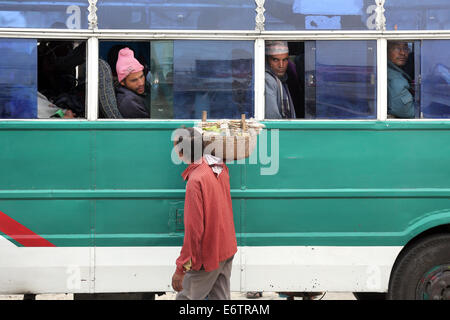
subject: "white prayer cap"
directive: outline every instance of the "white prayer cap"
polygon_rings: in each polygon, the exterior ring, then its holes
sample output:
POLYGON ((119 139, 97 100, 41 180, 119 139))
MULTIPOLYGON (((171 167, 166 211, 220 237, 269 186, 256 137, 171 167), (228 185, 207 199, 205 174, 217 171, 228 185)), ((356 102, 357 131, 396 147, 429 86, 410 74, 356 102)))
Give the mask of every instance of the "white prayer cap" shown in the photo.
POLYGON ((265 51, 265 55, 275 55, 289 53, 288 45, 286 41, 266 41, 265 51))

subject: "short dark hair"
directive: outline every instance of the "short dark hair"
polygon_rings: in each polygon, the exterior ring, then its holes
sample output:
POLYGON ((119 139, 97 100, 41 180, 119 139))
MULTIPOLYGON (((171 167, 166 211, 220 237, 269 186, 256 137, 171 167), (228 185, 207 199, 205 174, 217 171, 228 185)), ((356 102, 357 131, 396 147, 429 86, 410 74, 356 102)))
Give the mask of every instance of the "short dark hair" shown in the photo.
POLYGON ((184 158, 190 160, 191 164, 197 161, 203 156, 203 142, 202 133, 192 127, 184 128, 177 129, 175 133, 175 146, 177 152, 181 152, 184 158))
POLYGON ((387 47, 388 51, 392 49, 395 46, 399 45, 404 44, 408 45, 408 42, 407 41, 399 40, 394 40, 392 41, 388 41, 387 43, 387 47))

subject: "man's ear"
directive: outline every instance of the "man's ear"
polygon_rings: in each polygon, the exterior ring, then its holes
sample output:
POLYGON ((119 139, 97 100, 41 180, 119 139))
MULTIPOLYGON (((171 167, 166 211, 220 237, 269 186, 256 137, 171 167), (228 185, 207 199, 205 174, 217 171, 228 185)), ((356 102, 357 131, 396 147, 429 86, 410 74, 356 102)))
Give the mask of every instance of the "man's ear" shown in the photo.
POLYGON ((125 81, 123 80, 119 82, 121 83, 120 84, 125 87, 126 87, 125 81))

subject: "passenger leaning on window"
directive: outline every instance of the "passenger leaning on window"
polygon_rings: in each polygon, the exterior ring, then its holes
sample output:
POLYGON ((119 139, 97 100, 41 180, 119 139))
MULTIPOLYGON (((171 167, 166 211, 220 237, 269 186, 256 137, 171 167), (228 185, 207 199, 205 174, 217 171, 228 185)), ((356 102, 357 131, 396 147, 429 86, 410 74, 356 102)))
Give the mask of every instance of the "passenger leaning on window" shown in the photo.
POLYGON ((266 58, 265 83, 265 119, 275 119, 296 118, 294 106, 287 84, 287 71, 289 58, 288 45, 286 41, 267 41, 265 50, 266 58))
POLYGON ((415 114, 415 107, 413 94, 411 92, 411 79, 407 73, 401 69, 408 61, 409 48, 407 42, 388 42, 388 68, 387 72, 388 78, 388 114, 398 118, 414 118, 415 114))
POLYGON ((144 67, 134 58, 134 54, 132 50, 128 48, 125 48, 119 51, 116 68, 119 84, 116 88, 117 101, 118 109, 124 118, 150 118, 150 107, 148 91, 146 88, 146 79, 144 73, 144 67))

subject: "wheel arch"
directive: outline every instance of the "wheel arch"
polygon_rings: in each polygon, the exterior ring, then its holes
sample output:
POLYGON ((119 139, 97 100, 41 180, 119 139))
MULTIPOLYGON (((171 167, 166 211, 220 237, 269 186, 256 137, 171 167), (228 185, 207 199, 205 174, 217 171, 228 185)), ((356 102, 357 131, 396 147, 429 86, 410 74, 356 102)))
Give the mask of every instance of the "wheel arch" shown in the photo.
POLYGON ((445 210, 441 210, 427 213, 412 221, 407 229, 403 233, 403 249, 399 255, 407 249, 425 237, 436 234, 443 233, 450 233, 450 210, 446 209, 445 210))
POLYGON ((402 259, 409 250, 424 239, 433 236, 443 234, 450 234, 450 212, 446 219, 440 218, 442 219, 437 218, 432 221, 428 221, 427 223, 416 224, 416 228, 410 233, 410 237, 400 252, 397 256, 391 270, 389 278, 389 289, 391 286, 392 276, 397 266, 402 259))
POLYGON ((409 248, 413 246, 417 243, 421 241, 423 239, 433 235, 442 234, 450 234, 450 220, 449 222, 431 227, 420 232, 413 236, 406 244, 400 253, 400 255, 409 248))
POLYGON ((406 252, 417 243, 423 239, 433 235, 442 234, 450 234, 450 211, 446 211, 437 213, 432 213, 427 215, 412 223, 411 225, 405 232, 404 242, 405 244, 396 259, 392 269, 393 271, 397 263, 406 252))

